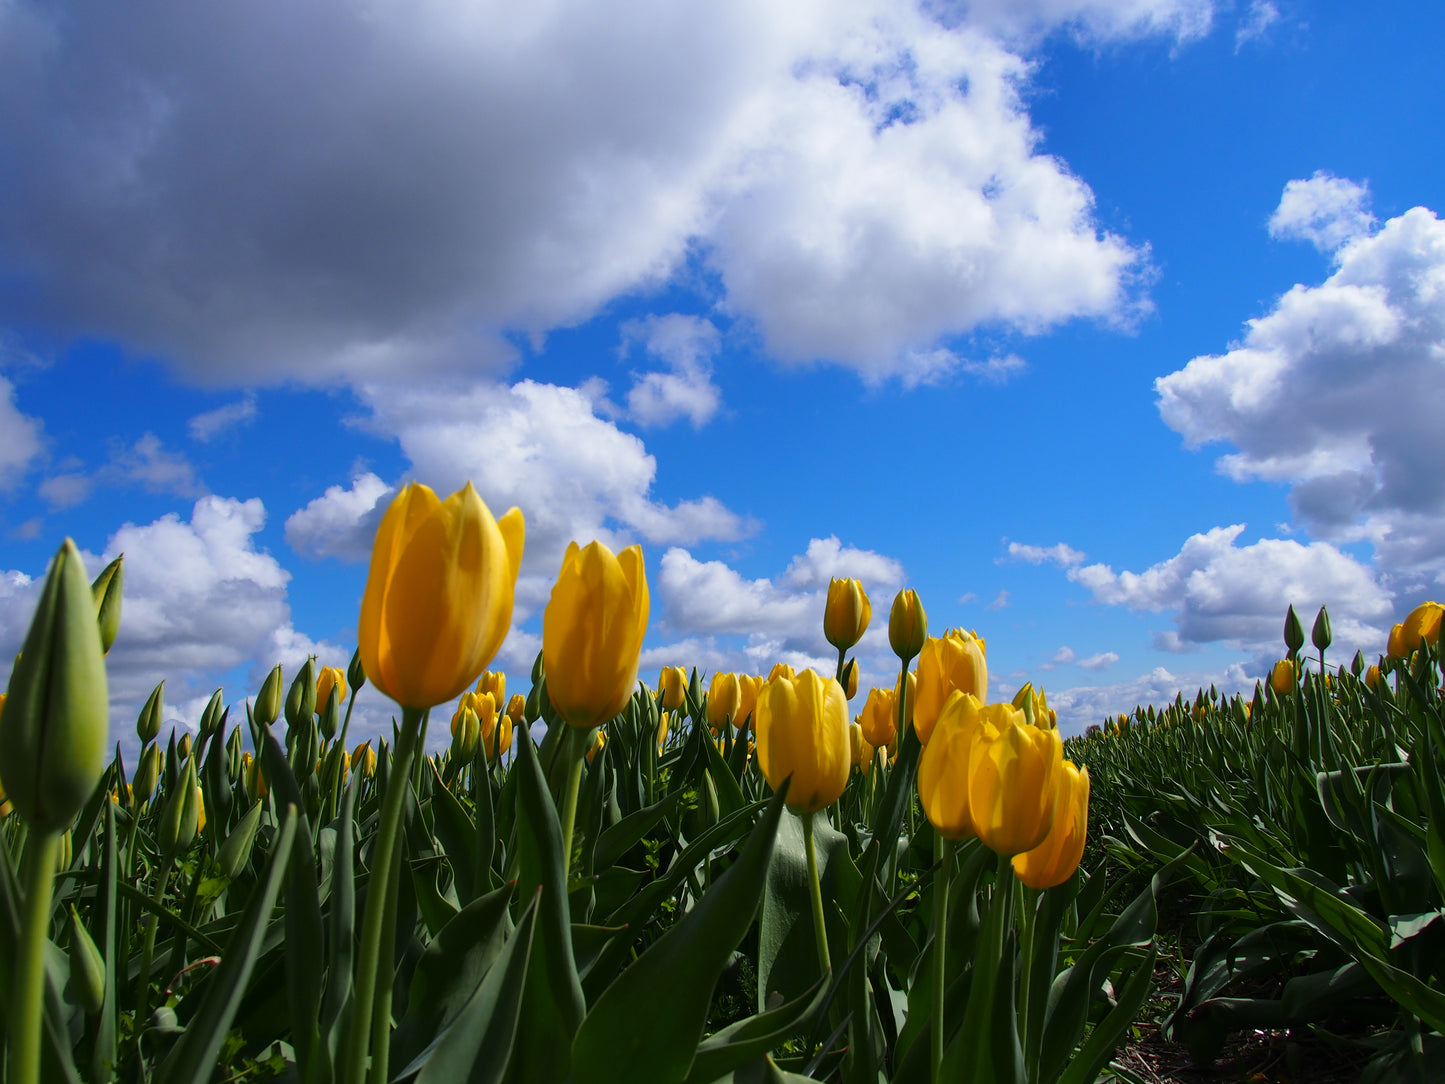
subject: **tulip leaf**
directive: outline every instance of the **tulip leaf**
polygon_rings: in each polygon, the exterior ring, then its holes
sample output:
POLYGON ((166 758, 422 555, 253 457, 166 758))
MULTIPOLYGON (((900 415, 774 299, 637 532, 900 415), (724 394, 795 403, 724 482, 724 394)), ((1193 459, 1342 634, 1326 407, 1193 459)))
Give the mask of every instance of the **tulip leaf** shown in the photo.
POLYGON ((292 848, 298 834, 298 815, 294 807, 287 812, 276 838, 262 884, 250 899, 241 922, 230 939, 220 964, 207 978, 205 991, 200 1007, 158 1070, 155 1079, 158 1084, 183 1084, 209 1078, 224 1040, 244 996, 277 898, 290 866, 292 848))
POLYGON ((569 1072, 572 1041, 587 1011, 572 946, 567 885, 567 864, 564 859, 561 826, 530 735, 525 730, 516 736, 517 755, 512 767, 517 789, 516 833, 519 862, 518 891, 524 899, 540 891, 536 950, 529 958, 521 1007, 529 1025, 520 1032, 508 1073, 509 1079, 541 1084, 564 1080, 569 1072))
POLYGON ((629 814, 620 821, 602 832, 598 840, 594 860, 596 870, 606 870, 613 866, 646 835, 648 831, 671 810, 683 793, 677 790, 669 794, 658 802, 629 814))
MULTIPOLYGON (((454 886, 459 903, 464 906, 476 898, 480 872, 477 867, 476 826, 468 813, 448 787, 436 784, 433 789, 431 804, 436 838, 441 842, 453 872, 454 886)), ((435 774, 435 764, 428 760, 435 774)))
MULTIPOLYGON (((817 960, 806 853, 801 819, 791 814, 780 819, 763 897, 758 954, 758 1005, 766 1005, 771 994, 776 991, 787 997, 797 997, 817 976, 817 960)), ((848 838, 831 827, 824 817, 814 815, 815 852, 824 902, 838 898, 839 871, 831 860, 836 853, 847 855, 848 838)))
POLYGON ((320 1019, 323 1039, 333 1054, 338 1045, 346 1007, 352 996, 353 963, 355 934, 356 902, 354 871, 355 832, 354 807, 360 787, 358 777, 353 773, 346 788, 337 822, 330 895, 330 955, 320 1019))
POLYGON ((686 1077, 704 1030, 715 982, 752 923, 767 876, 786 791, 785 785, 770 803, 735 862, 685 916, 637 958, 596 1000, 573 1041, 573 1073, 579 1084, 652 1084, 666 1084, 686 1077))
POLYGON ((827 983, 821 977, 812 988, 799 997, 774 1009, 744 1018, 707 1037, 699 1045, 684 1084, 706 1084, 724 1077, 761 1058, 795 1034, 824 1005, 828 995, 827 983))
POLYGON ((1153 944, 1130 971, 1128 980, 1116 991, 1116 1003, 1091 1031, 1086 1041, 1075 1051, 1071 1048, 1072 1057, 1063 1073, 1058 1078, 1058 1084, 1089 1084, 1096 1080, 1136 1017, 1151 987, 1157 951, 1153 944))

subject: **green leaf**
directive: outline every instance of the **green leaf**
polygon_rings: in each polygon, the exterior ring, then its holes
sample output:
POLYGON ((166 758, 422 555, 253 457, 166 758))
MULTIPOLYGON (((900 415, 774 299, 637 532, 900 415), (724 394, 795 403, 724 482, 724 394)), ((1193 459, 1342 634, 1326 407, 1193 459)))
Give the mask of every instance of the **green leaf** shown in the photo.
POLYGON ((740 1020, 706 1038, 699 1045, 684 1084, 703 1084, 723 1078, 760 1059, 797 1033, 823 1006, 828 994, 827 984, 821 977, 813 988, 799 997, 776 1008, 740 1020))
POLYGON ((434 787, 431 802, 436 838, 441 842, 453 872, 456 894, 461 905, 465 906, 478 896, 485 886, 485 878, 478 866, 477 827, 471 817, 451 790, 438 782, 434 787))
MULTIPOLYGON (((796 998, 816 980, 818 968, 807 862, 801 819, 791 815, 782 818, 777 827, 777 837, 767 875, 760 921, 758 957, 758 1006, 766 1005, 772 992, 796 998)), ((819 878, 825 903, 834 897, 837 874, 832 861, 834 854, 847 855, 848 839, 830 826, 825 818, 814 817, 814 839, 819 878)))
POLYGON ((766 877, 787 789, 784 785, 770 803, 735 863, 719 878, 688 915, 655 942, 605 990, 585 1018, 572 1045, 573 1075, 578 1084, 668 1084, 686 1077, 706 1023, 713 987, 732 953, 751 925, 766 877))
POLYGON ((664 816, 670 812, 682 795, 682 791, 674 791, 655 803, 627 815, 617 823, 602 832, 598 840, 594 860, 596 870, 605 871, 614 865, 646 835, 664 816))

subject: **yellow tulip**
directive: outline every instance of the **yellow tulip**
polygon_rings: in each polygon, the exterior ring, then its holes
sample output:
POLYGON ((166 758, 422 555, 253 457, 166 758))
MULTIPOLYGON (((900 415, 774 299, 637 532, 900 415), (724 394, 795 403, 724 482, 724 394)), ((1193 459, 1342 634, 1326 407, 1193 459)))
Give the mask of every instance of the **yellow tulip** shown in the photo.
POLYGON ((377 533, 358 626, 359 653, 365 674, 379 689, 406 708, 421 710, 449 701, 471 685, 502 644, 510 625, 515 582, 522 556, 525 528, 521 512, 514 508, 496 521, 470 483, 442 503, 428 487, 415 482, 402 489, 386 512, 377 533))
POLYGON ((196 831, 197 835, 201 834, 204 830, 206 825, 206 811, 203 790, 198 784, 195 788, 197 806, 197 822, 196 831))
POLYGON ((734 673, 718 672, 713 675, 708 692, 706 714, 710 729, 717 732, 731 720, 741 721, 739 717, 739 708, 742 693, 738 676, 734 673))
POLYGON ((871 769, 874 751, 874 747, 864 738, 860 724, 855 721, 849 724, 849 736, 851 761, 852 765, 858 767, 863 774, 867 775, 871 769))
POLYGON ((1296 688, 1298 681, 1298 665, 1291 659, 1282 659, 1275 663, 1270 672, 1269 681, 1270 686, 1276 694, 1283 696, 1288 694, 1296 688))
POLYGON ((657 731, 657 751, 661 752, 668 736, 670 725, 670 712, 662 712, 659 719, 659 723, 657 731))
POLYGON ((1007 857, 1033 850, 1043 842, 1052 826, 1057 789, 1056 778, 1062 763, 1062 740, 1057 730, 1043 730, 1027 725, 1022 712, 1007 705, 992 705, 980 710, 981 726, 974 736, 968 764, 969 811, 978 837, 994 852, 1007 857))
POLYGON ((586 755, 587 762, 592 762, 597 753, 601 751, 606 743, 606 739, 604 731, 599 728, 596 733, 596 736, 586 755))
POLYGON ((569 726, 588 729, 606 722, 624 709, 637 682, 638 658, 649 615, 649 596, 641 547, 633 545, 616 554, 596 540, 583 549, 570 542, 543 618, 543 654, 548 693, 552 704, 569 726))
POLYGON ((664 711, 674 711, 683 704, 688 681, 685 671, 679 667, 665 666, 661 668, 657 689, 657 694, 664 711))
POLYGON ((800 814, 813 812, 836 801, 846 786, 851 761, 847 704, 841 685, 833 678, 824 679, 810 669, 794 676, 780 676, 765 683, 758 696, 755 725, 760 766, 770 786, 776 791, 789 776, 792 780, 787 801, 789 808, 800 814))
POLYGON ((1032 724, 1043 729, 1057 729, 1057 713, 1048 707, 1046 696, 1043 690, 1034 687, 1031 682, 1026 682, 1015 695, 1012 701, 1013 706, 1022 710, 1032 724))
POLYGON ((1081 859, 1087 834, 1090 785, 1087 768, 1077 768, 1070 760, 1064 760, 1056 782, 1058 788, 1053 826, 1042 843, 1032 850, 1013 856, 1012 864, 1019 879, 1031 888, 1046 889, 1062 884, 1072 876, 1081 859))
POLYGON ((477 681, 474 691, 479 694, 490 693, 496 706, 500 709, 506 702, 505 690, 506 684, 506 673, 484 670, 477 681))
POLYGON ((859 719, 864 739, 871 745, 875 747, 887 746, 893 740, 896 729, 896 697, 892 691, 874 687, 870 690, 859 719))
POLYGON ((369 779, 374 776, 376 765, 376 754, 369 739, 357 745, 352 752, 350 758, 350 765, 353 770, 359 772, 362 778, 369 779))
POLYGON ((827 641, 840 651, 845 651, 857 644, 871 621, 871 604, 860 582, 856 579, 835 579, 830 580, 826 601, 824 619, 824 630, 827 641))
POLYGON ((1381 678, 1380 670, 1378 665, 1372 664, 1366 670, 1363 679, 1366 685, 1372 688, 1376 687, 1380 684, 1381 678))
POLYGON ((855 660, 850 662, 845 671, 845 696, 850 701, 857 695, 859 678, 858 677, 859 669, 855 660))
POLYGON ((914 726, 921 741, 927 743, 943 705, 953 690, 971 694, 981 702, 986 701, 987 671, 983 642, 975 636, 961 630, 951 630, 942 637, 926 639, 919 655, 916 700, 913 712, 914 726))
POLYGON ((780 662, 775 664, 768 676, 767 681, 771 681, 780 677, 784 677, 791 680, 796 676, 796 671, 792 665, 780 662))
POLYGON ((890 646, 900 659, 908 660, 917 656, 927 638, 927 618, 916 591, 908 589, 897 594, 891 608, 889 623, 890 646))
POLYGON ((764 682, 761 676, 755 675, 738 675, 739 697, 738 707, 733 717, 734 724, 740 728, 747 719, 755 713, 757 698, 764 682))
POLYGON ((1388 637, 1386 654, 1389 659, 1403 659, 1409 654, 1411 649, 1406 646, 1404 627, 1403 623, 1394 624, 1388 637))
POLYGON ((1445 607, 1434 601, 1428 601, 1419 605, 1407 616, 1403 626, 1403 640, 1407 655, 1424 644, 1434 646, 1439 640, 1442 617, 1445 613, 1445 607))
POLYGON ((494 760, 506 754, 511 748, 514 730, 514 725, 512 717, 507 715, 502 715, 490 735, 483 735, 483 743, 489 760, 494 760))
POLYGON ((969 809, 968 770, 975 737, 982 724, 982 711, 996 712, 1014 710, 997 704, 985 709, 973 695, 954 690, 950 695, 937 719, 932 739, 922 750, 917 770, 917 787, 922 807, 931 824, 944 837, 956 840, 977 835, 969 809))
POLYGON ((450 732, 454 737, 457 733, 459 728, 463 725, 465 712, 469 710, 480 719, 479 696, 473 691, 469 690, 463 693, 451 718, 450 725, 450 732))
POLYGON ((518 723, 524 718, 526 699, 521 693, 515 693, 511 698, 506 707, 506 714, 514 723, 518 723))
POLYGON ((345 674, 341 669, 333 667, 322 667, 317 680, 316 711, 319 713, 325 710, 332 687, 337 690, 338 704, 346 699, 348 692, 345 674))

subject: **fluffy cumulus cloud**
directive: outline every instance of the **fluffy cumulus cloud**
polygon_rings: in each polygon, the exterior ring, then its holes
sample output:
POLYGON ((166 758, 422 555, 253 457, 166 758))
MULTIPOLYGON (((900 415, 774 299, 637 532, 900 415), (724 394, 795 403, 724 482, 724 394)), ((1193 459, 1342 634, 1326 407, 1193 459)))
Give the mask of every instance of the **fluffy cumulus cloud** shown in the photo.
MULTIPOLYGON (((1041 147, 1024 105, 1031 44, 1059 26, 1092 40, 1157 34, 1183 41, 1209 27, 1209 0, 981 0, 939 16, 935 4, 880 1, 676 5, 649 0, 617 9, 568 0, 518 11, 507 5, 344 0, 301 8, 274 0, 220 7, 142 3, 66 10, 19 4, 0 5, 0 250, 9 277, 26 285, 0 299, 0 320, 113 338, 216 382, 362 380, 464 366, 496 372, 513 358, 508 333, 536 335, 586 318, 617 297, 664 283, 694 258, 717 276, 725 309, 756 327, 775 356, 840 361, 872 377, 952 364, 939 341, 986 323, 1035 330, 1075 317, 1126 318, 1139 301, 1131 283, 1141 252, 1096 226, 1089 187, 1041 147)), ((707 413, 695 379, 681 389, 662 375, 639 390, 638 412, 707 413)))
POLYGON ((13 383, 0 376, 0 489, 10 489, 22 477, 42 450, 41 425, 38 420, 22 413, 16 406, 13 383))
POLYGON ((1221 695, 1230 696, 1240 693, 1250 697, 1258 676, 1249 674, 1242 664, 1233 664, 1218 670, 1196 670, 1176 672, 1161 666, 1135 678, 1107 685, 1080 686, 1047 690, 1048 704, 1058 712, 1060 729, 1066 735, 1082 733, 1087 727, 1132 711, 1137 706, 1163 706, 1181 695, 1190 700, 1201 690, 1208 690, 1212 685, 1221 695))
POLYGON ((1264 316, 1249 321, 1244 338, 1222 354, 1201 356, 1155 382, 1161 416, 1193 448, 1218 441, 1232 448, 1217 460, 1220 470, 1240 481, 1259 479, 1288 483, 1295 518, 1315 537, 1340 542, 1367 540, 1374 545, 1376 566, 1402 590, 1421 589, 1445 569, 1445 431, 1439 423, 1445 400, 1445 224, 1429 208, 1414 207, 1370 233, 1357 186, 1318 176, 1287 188, 1276 217, 1278 231, 1334 245, 1334 271, 1320 285, 1294 285, 1264 316))
POLYGON ((192 439, 202 442, 207 442, 226 432, 253 421, 257 414, 257 407, 254 395, 246 395, 241 399, 191 417, 188 422, 188 428, 192 439))
POLYGON ((1068 577, 1087 588, 1097 602, 1142 611, 1173 613, 1174 628, 1160 634, 1155 645, 1168 650, 1186 650, 1217 641, 1251 652, 1256 665, 1282 651, 1281 631, 1286 610, 1291 605, 1309 622, 1321 605, 1329 605, 1337 650, 1376 652, 1382 649, 1393 606, 1391 595, 1368 567, 1327 542, 1301 543, 1291 539, 1264 539, 1242 546, 1236 544, 1246 525, 1238 524, 1190 536, 1177 555, 1139 572, 1119 571, 1102 563, 1074 565, 1068 577))
POLYGON ((369 559, 375 533, 394 488, 372 473, 366 472, 356 477, 348 489, 335 484, 288 518, 285 524, 286 542, 298 553, 314 559, 333 557, 358 564, 369 559))
MULTIPOLYGON (((227 691, 228 702, 250 695, 272 663, 282 661, 291 673, 308 655, 317 654, 322 664, 345 666, 351 652, 332 643, 312 640, 293 627, 286 593, 290 575, 275 558, 254 544, 267 516, 261 501, 207 496, 196 502, 188 521, 172 513, 145 525, 125 524, 110 539, 101 555, 85 555, 86 566, 94 573, 118 554, 125 553, 125 586, 120 633, 108 658, 114 737, 130 742, 130 726, 151 688, 165 679, 170 720, 193 727, 212 688, 237 667, 248 667, 249 687, 227 691)), ((15 570, 0 576, 0 657, 8 661, 21 646, 43 578, 43 569, 32 576, 15 570)))
POLYGON ((1350 240, 1368 236, 1377 222, 1369 209, 1368 186, 1318 170, 1309 180, 1291 180, 1285 187, 1280 203, 1269 220, 1268 226, 1271 237, 1307 241, 1323 252, 1333 253, 1350 240))
POLYGON ((659 426, 686 416, 696 429, 711 419, 721 405, 721 393, 712 380, 712 362, 721 345, 721 337, 715 325, 707 319, 679 313, 629 322, 622 327, 624 357, 634 344, 641 344, 646 353, 667 363, 666 371, 633 372, 634 383, 627 397, 627 414, 642 426, 659 426))

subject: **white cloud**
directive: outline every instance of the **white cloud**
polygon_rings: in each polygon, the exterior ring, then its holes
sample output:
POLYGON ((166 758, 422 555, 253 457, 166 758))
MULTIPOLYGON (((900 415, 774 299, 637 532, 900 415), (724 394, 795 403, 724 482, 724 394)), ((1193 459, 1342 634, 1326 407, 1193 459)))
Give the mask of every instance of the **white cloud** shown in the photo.
POLYGON ((38 487, 38 493, 49 505, 52 509, 62 509, 76 506, 87 499, 93 487, 93 482, 90 476, 82 472, 64 472, 44 479, 38 487))
POLYGON ((1190 536, 1177 555, 1140 572, 1117 572, 1102 563, 1069 569, 1069 578, 1087 588, 1097 602, 1143 611, 1174 613, 1175 635, 1156 640, 1156 645, 1166 650, 1219 642, 1261 654, 1279 654, 1282 650, 1281 630, 1285 613, 1291 604, 1308 621, 1322 604, 1330 608, 1336 651, 1379 651, 1393 610, 1391 596, 1369 568, 1325 541, 1302 544, 1294 540, 1264 539, 1245 546, 1235 545, 1244 527, 1243 523, 1190 536))
POLYGON ((0 489, 9 489, 15 485, 42 450, 41 435, 42 427, 38 419, 23 414, 16 406, 14 388, 10 381, 0 375, 0 489))
POLYGON ((669 364, 669 371, 634 373, 634 384, 627 397, 628 413, 632 419, 645 426, 665 425, 681 417, 687 417, 695 428, 699 428, 712 418, 721 404, 721 391, 712 381, 712 362, 721 345, 721 337, 715 325, 703 318, 678 314, 627 322, 623 326, 623 357, 633 342, 640 342, 647 353, 669 364))
POLYGON ((1159 707, 1171 702, 1181 693, 1187 700, 1213 685, 1222 696, 1230 696, 1240 693, 1250 697, 1259 674, 1250 675, 1241 664, 1233 664, 1221 670, 1199 671, 1176 674, 1164 667, 1157 667, 1150 672, 1133 679, 1103 686, 1083 686, 1047 691, 1049 706, 1058 712, 1061 731, 1067 735, 1080 734, 1088 727, 1133 711, 1135 707, 1152 705, 1159 707))
POLYGON ((189 419, 188 426, 192 439, 202 442, 208 442, 222 433, 254 420, 257 414, 256 400, 254 395, 248 394, 241 399, 221 406, 212 410, 198 414, 189 419))
POLYGON ((1271 237, 1307 241, 1323 252, 1332 253, 1350 241, 1370 236, 1377 220, 1368 209, 1370 197, 1367 185, 1340 178, 1321 170, 1307 180, 1295 179, 1286 184, 1280 203, 1269 220, 1268 226, 1271 237))
POLYGON ((332 557, 353 563, 368 562, 376 531, 386 507, 386 498, 395 490, 373 473, 367 472, 356 477, 349 489, 334 485, 288 518, 285 524, 285 541, 299 554, 313 558, 332 557))
POLYGON ((961 370, 990 384, 1002 384, 1011 378, 1026 371, 1027 363, 1018 355, 1008 355, 991 357, 985 361, 968 360, 960 362, 959 366, 961 370))
POLYGON ((1106 670, 1119 660, 1120 656, 1116 652, 1109 651, 1096 654, 1077 660, 1077 665, 1083 669, 1096 672, 1106 670))
POLYGON ((1006 607, 1009 602, 1009 592, 1006 590, 1000 590, 993 600, 987 605, 986 609, 990 611, 997 611, 1006 607))
POLYGON ((898 587, 905 577, 902 565, 896 560, 874 551, 867 551, 843 545, 835 535, 824 539, 811 539, 805 553, 794 557, 783 574, 783 581, 787 586, 800 589, 826 588, 833 578, 857 578, 869 592, 898 587))
MULTIPOLYGON (((614 8, 566 0, 527 9, 460 3, 342 2, 305 8, 273 2, 185 8, 146 1, 60 13, 8 4, 0 44, 0 156, 11 163, 0 228, 9 271, 28 285, 0 299, 0 321, 110 337, 213 382, 372 380, 392 375, 503 369, 514 357, 507 334, 536 335, 586 319, 620 296, 667 283, 693 259, 717 272, 726 310, 754 324, 777 356, 841 361, 871 378, 912 374, 949 337, 988 323, 1036 331, 1075 317, 1126 318, 1138 305, 1133 279, 1144 254, 1097 226, 1089 187, 1039 146, 1025 106, 1029 49, 1056 27, 1094 41, 1156 33, 1184 41, 1208 29, 1209 0, 982 0, 936 19, 932 3, 743 0, 713 7, 646 2, 614 8)), ((644 382, 638 409, 659 410, 686 389, 644 382)))
POLYGON ((375 385, 362 390, 373 413, 367 424, 397 437, 416 477, 441 493, 450 493, 471 479, 496 516, 514 505, 521 508, 528 522, 523 572, 542 576, 550 586, 568 541, 599 539, 615 549, 636 539, 653 544, 692 544, 706 540, 736 540, 751 532, 756 525, 707 495, 667 505, 650 497, 657 464, 640 439, 598 416, 586 390, 525 381, 510 386, 485 384, 375 385))
MULTIPOLYGON (((133 445, 114 447, 109 460, 91 475, 80 469, 67 469, 44 480, 38 488, 39 495, 54 509, 64 509, 84 503, 97 485, 137 485, 152 493, 162 493, 187 498, 196 498, 206 493, 206 488, 197 477, 194 468, 184 455, 168 451, 154 434, 146 431, 133 445)), ((65 466, 79 466, 79 460, 67 459, 65 466)))
POLYGON ((1220 440, 1233 447, 1219 459, 1219 469, 1236 480, 1263 479, 1289 482, 1291 507, 1298 521, 1316 537, 1340 542, 1370 540, 1378 567, 1389 576, 1426 577, 1445 568, 1445 434, 1439 422, 1445 385, 1445 223, 1421 206, 1390 220, 1372 236, 1358 236, 1336 252, 1337 269, 1320 286, 1294 285, 1265 316, 1250 321, 1244 339, 1222 354, 1201 356, 1155 383, 1161 417, 1193 447, 1220 440))
POLYGON ((1039 666, 1040 670, 1049 671, 1063 665, 1069 665, 1075 663, 1076 655, 1071 646, 1065 645, 1059 648, 1049 660, 1039 666))
POLYGON ((1236 28, 1235 41, 1236 54, 1247 43, 1264 37, 1269 28, 1282 19, 1277 5, 1270 0, 1251 0, 1248 10, 1236 28))
POLYGON ((1062 542, 1050 547, 1045 547, 1009 542, 1007 548, 1007 558, 1033 564, 1052 563, 1064 568, 1070 568, 1081 564, 1085 558, 1085 554, 1062 542))

